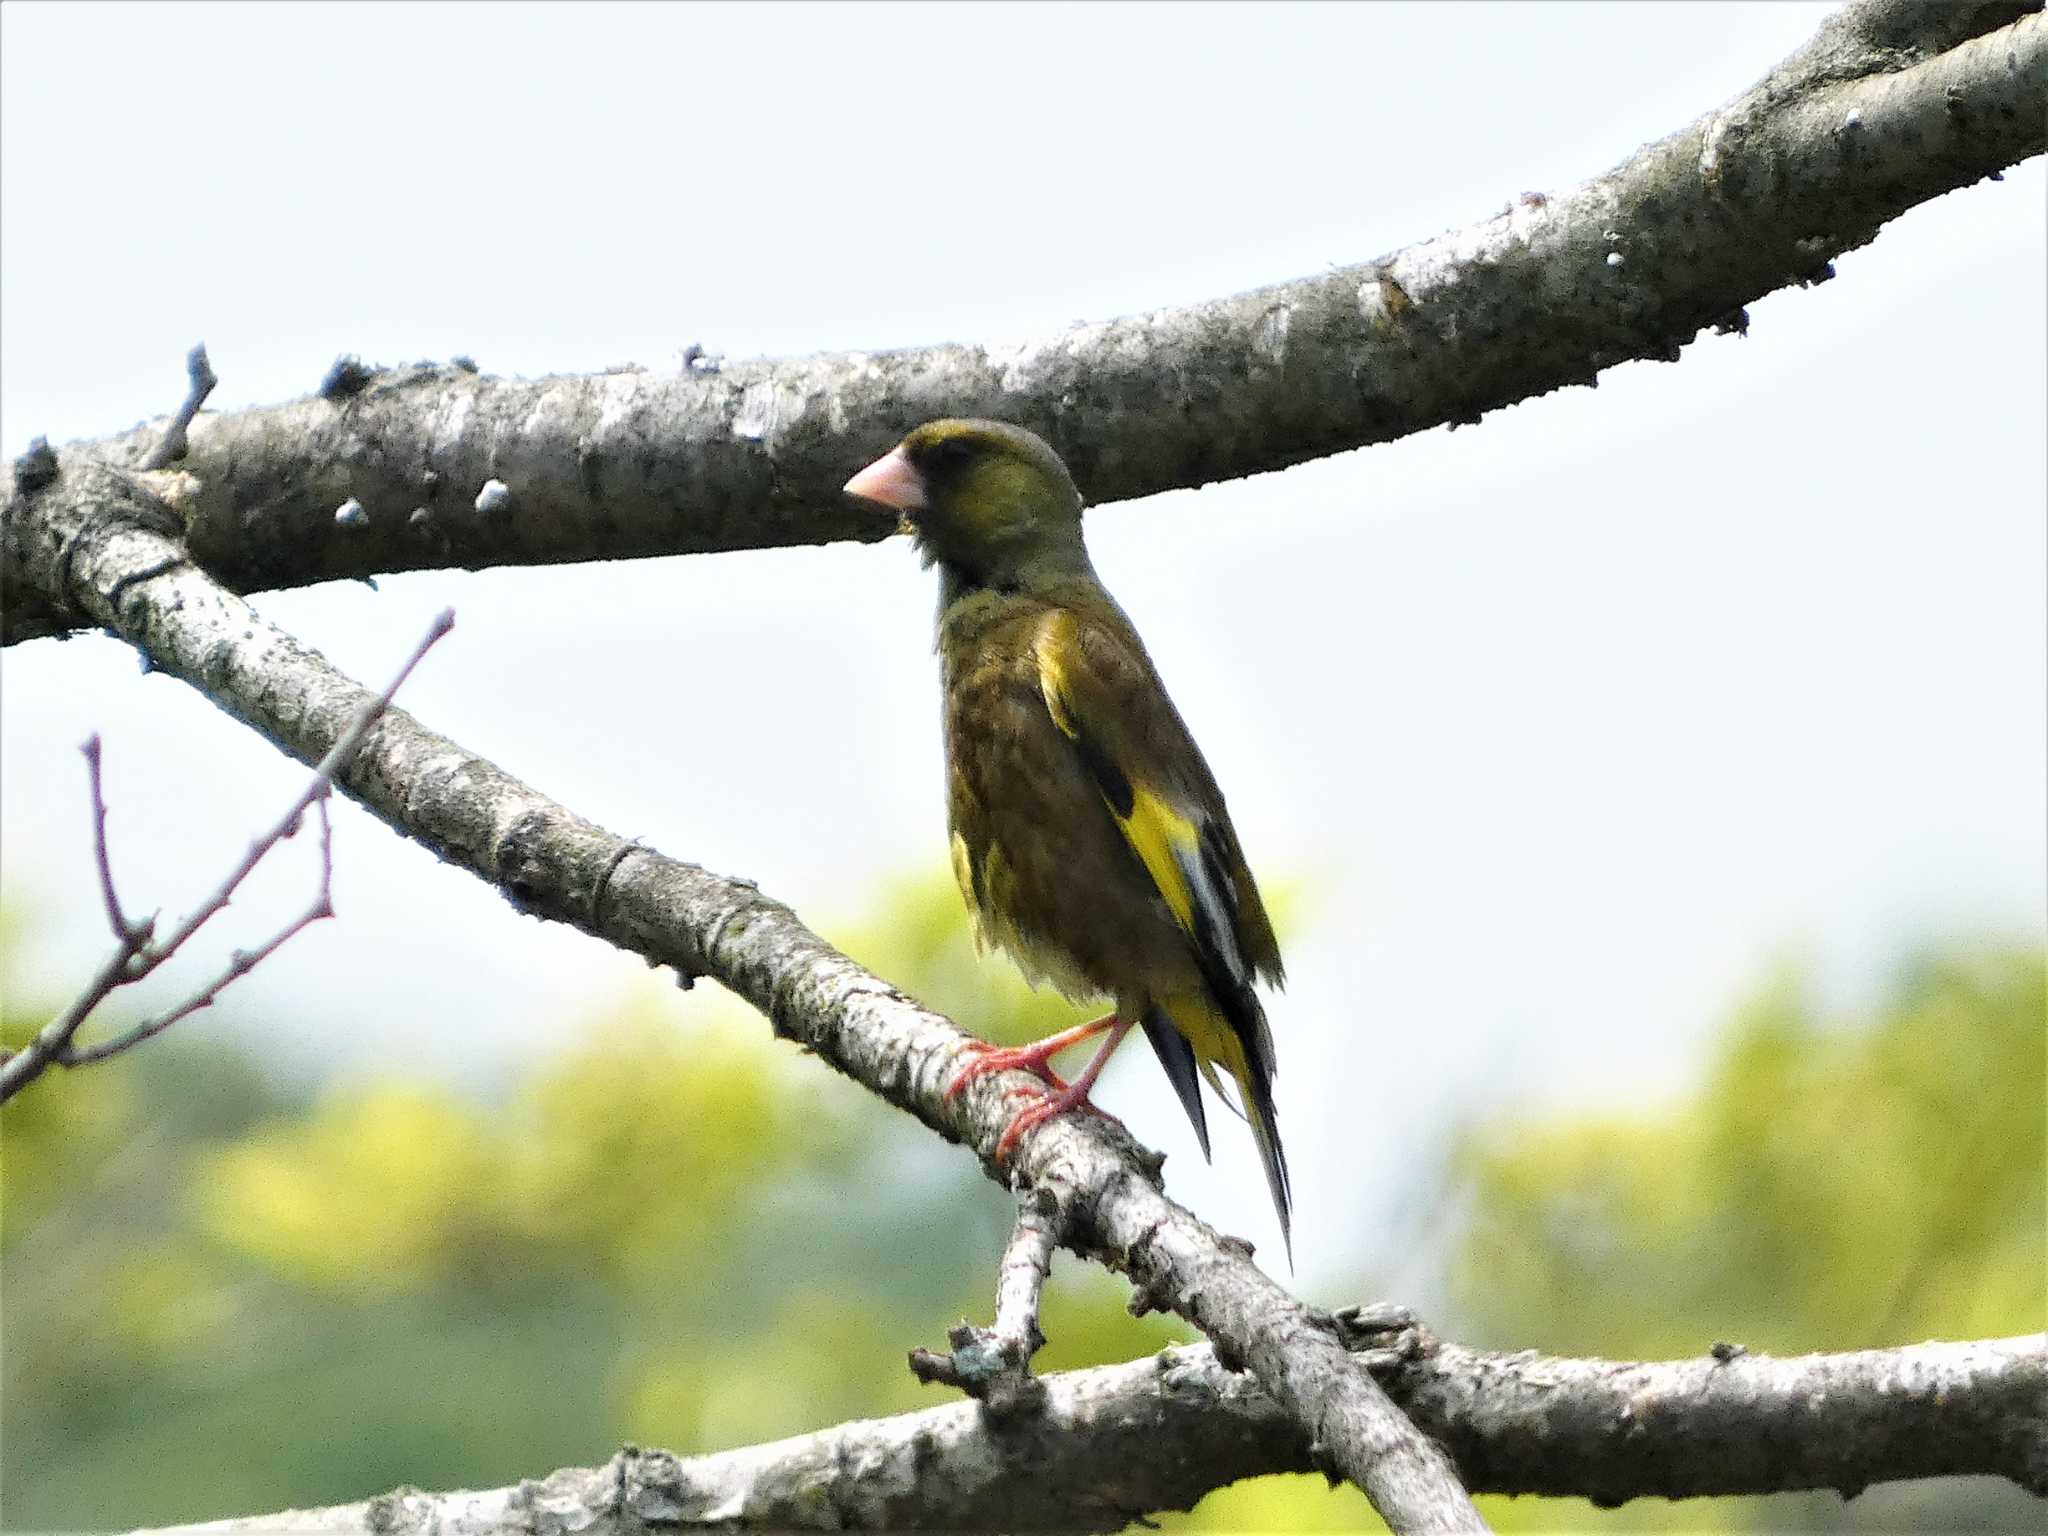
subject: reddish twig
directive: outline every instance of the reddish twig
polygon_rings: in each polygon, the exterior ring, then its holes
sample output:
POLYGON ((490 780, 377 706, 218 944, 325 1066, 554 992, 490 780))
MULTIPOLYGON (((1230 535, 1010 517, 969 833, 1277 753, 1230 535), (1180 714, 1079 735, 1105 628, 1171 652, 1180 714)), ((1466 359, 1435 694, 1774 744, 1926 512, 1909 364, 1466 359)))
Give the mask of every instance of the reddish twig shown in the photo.
POLYGON ((53 1065, 72 1067, 107 1059, 163 1032, 184 1017, 212 1005, 220 993, 313 923, 331 916, 332 830, 326 804, 335 776, 344 769, 425 653, 454 626, 453 610, 442 611, 384 692, 365 704, 317 766, 314 775, 280 819, 252 842, 240 861, 191 914, 161 941, 155 940, 156 918, 128 920, 116 894, 109 857, 99 737, 95 734, 81 747, 87 760, 92 806, 95 857, 102 898, 117 945, 84 989, 22 1049, 0 1060, 0 1102, 11 1097, 53 1065), (321 828, 320 880, 314 899, 299 916, 253 950, 234 950, 222 974, 170 1010, 93 1047, 78 1048, 74 1037, 87 1018, 115 989, 147 977, 177 953, 203 926, 229 904, 239 886, 273 848, 296 833, 309 808, 318 814, 321 828))
POLYGON ((101 1044, 83 1049, 70 1045, 57 1057, 59 1064, 70 1067, 106 1059, 157 1035, 188 1015, 210 1006, 220 992, 234 981, 248 973, 309 924, 335 915, 331 900, 332 858, 332 829, 325 793, 311 803, 321 825, 321 875, 316 895, 305 911, 254 950, 232 950, 227 966, 213 982, 158 1018, 140 1024, 101 1044))
POLYGON ((106 826, 107 812, 103 790, 100 737, 94 732, 81 747, 87 761, 92 806, 96 865, 107 916, 117 941, 141 943, 150 937, 154 927, 154 916, 139 924, 131 924, 124 913, 116 893, 111 869, 106 826))

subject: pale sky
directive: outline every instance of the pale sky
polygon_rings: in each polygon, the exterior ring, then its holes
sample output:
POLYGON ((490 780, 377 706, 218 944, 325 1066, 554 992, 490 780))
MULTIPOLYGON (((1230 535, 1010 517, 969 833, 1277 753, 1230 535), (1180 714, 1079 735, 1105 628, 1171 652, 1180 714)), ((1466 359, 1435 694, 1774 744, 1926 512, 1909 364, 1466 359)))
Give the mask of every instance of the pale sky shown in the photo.
MULTIPOLYGON (((1930 940, 2043 932, 2048 728, 2044 595, 2044 176, 2039 162, 1918 209, 1839 262, 1837 281, 1754 304, 1753 329, 1447 430, 1249 481, 1099 509, 1088 522, 1099 570, 1136 620, 1223 784, 1255 869, 1312 890, 1274 1019, 1302 1279, 1349 1297, 1337 1264, 1403 1208, 1414 1154, 1489 1107, 1651 1100, 1685 1085, 1713 1028, 1774 963, 1804 957, 1830 1000, 1854 1004, 1930 940)), ((733 356, 997 339, 1231 291, 1377 255, 1597 174, 1746 86, 1813 31, 1816 5, 908 7, 7 7, 0 11, 0 448, 104 434, 176 404, 187 347, 209 344, 222 411, 306 393, 342 351, 385 363, 470 353, 491 373, 585 372, 627 360, 665 369, 690 342, 733 356)), ((930 575, 899 542, 484 574, 436 572, 259 597, 260 609, 366 682, 380 684, 438 608, 459 622, 403 695, 418 717, 610 828, 761 885, 828 932, 857 923, 881 886, 944 861, 930 575)), ((236 1013, 304 1072, 424 1071, 492 1083, 649 979, 637 960, 531 919, 349 807, 337 819, 340 911, 240 985, 236 1013)), ((0 853, 7 902, 33 914, 38 979, 57 992, 102 951, 77 741, 104 733, 117 869, 132 906, 184 910, 298 786, 303 770, 111 641, 91 636, 5 652, 0 853)), ((1226 1127, 1205 1171, 1163 1080, 1136 1049, 1100 1095, 1172 1159, 1173 1192, 1225 1226, 1271 1238, 1256 1157, 1226 1127)), ((245 943, 302 898, 310 850, 290 847, 231 914, 245 943)))

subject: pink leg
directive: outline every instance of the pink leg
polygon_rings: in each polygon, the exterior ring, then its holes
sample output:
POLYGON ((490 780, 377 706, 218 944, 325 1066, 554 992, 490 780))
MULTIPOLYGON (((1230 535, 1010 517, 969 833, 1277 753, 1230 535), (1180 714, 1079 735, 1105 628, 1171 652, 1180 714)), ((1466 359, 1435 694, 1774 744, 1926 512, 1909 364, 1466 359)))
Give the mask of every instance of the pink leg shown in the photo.
POLYGON ((998 1142, 994 1158, 1000 1165, 1025 1133, 1048 1120, 1078 1108, 1094 1109, 1087 1096, 1108 1059, 1135 1021, 1116 1019, 1113 1014, 1108 1021, 1109 1035, 1073 1083, 1045 1096, 1019 1113, 998 1142))
POLYGON ((1021 1047, 1006 1048, 979 1041, 969 1042, 962 1052, 968 1057, 947 1087, 945 1097, 951 1100, 976 1078, 1000 1071, 1023 1070, 1037 1075, 1057 1091, 1065 1091, 1066 1085, 1047 1065, 1052 1056, 1112 1026, 1117 1020, 1112 1013, 1092 1021, 1077 1025, 1021 1047))

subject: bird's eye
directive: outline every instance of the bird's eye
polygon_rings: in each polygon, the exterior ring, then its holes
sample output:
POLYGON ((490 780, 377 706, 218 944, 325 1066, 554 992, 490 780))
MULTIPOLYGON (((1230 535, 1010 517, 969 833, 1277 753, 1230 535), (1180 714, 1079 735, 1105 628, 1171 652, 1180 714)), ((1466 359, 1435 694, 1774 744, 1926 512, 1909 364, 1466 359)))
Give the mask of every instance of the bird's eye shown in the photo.
POLYGON ((965 465, 973 454, 972 445, 963 439, 955 437, 940 438, 928 446, 925 454, 929 468, 941 472, 956 470, 965 465))

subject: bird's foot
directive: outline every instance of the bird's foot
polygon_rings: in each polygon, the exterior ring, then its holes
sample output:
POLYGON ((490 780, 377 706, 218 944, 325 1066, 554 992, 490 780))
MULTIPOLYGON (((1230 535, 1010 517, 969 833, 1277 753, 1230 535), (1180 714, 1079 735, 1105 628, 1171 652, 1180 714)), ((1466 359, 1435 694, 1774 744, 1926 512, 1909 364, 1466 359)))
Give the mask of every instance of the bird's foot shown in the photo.
MULTIPOLYGON (((1018 1047, 1002 1047, 978 1040, 967 1041, 960 1054, 966 1058, 945 1090, 945 1098, 951 1100, 977 1078, 1001 1071, 1022 1070, 1037 1076, 1057 1093, 1067 1092, 1068 1084, 1051 1070, 1049 1063, 1052 1056, 1106 1029, 1116 1020, 1113 1014, 1018 1047)), ((1021 1087, 1013 1092, 1022 1093, 1033 1091, 1021 1087)))
MULTIPOLYGON (((981 1077, 1005 1071, 1020 1070, 1032 1073, 1056 1091, 1064 1090, 1066 1084, 1047 1064, 1049 1053, 1039 1053, 1037 1046, 1017 1047, 999 1047, 983 1041, 969 1041, 959 1053, 966 1058, 948 1084, 944 1097, 949 1100, 955 1098, 972 1082, 981 1077)), ((1013 1094, 1025 1094, 1036 1090, 1021 1086, 1009 1091, 1013 1094)))
POLYGON ((1115 1118, 1093 1104, 1088 1095, 1091 1084, 1078 1081, 1071 1085, 1061 1085, 1053 1092, 1045 1094, 1017 1114, 998 1141, 994 1154, 995 1162, 1001 1166, 1024 1135, 1049 1120, 1076 1110, 1083 1110, 1114 1122, 1115 1118))

